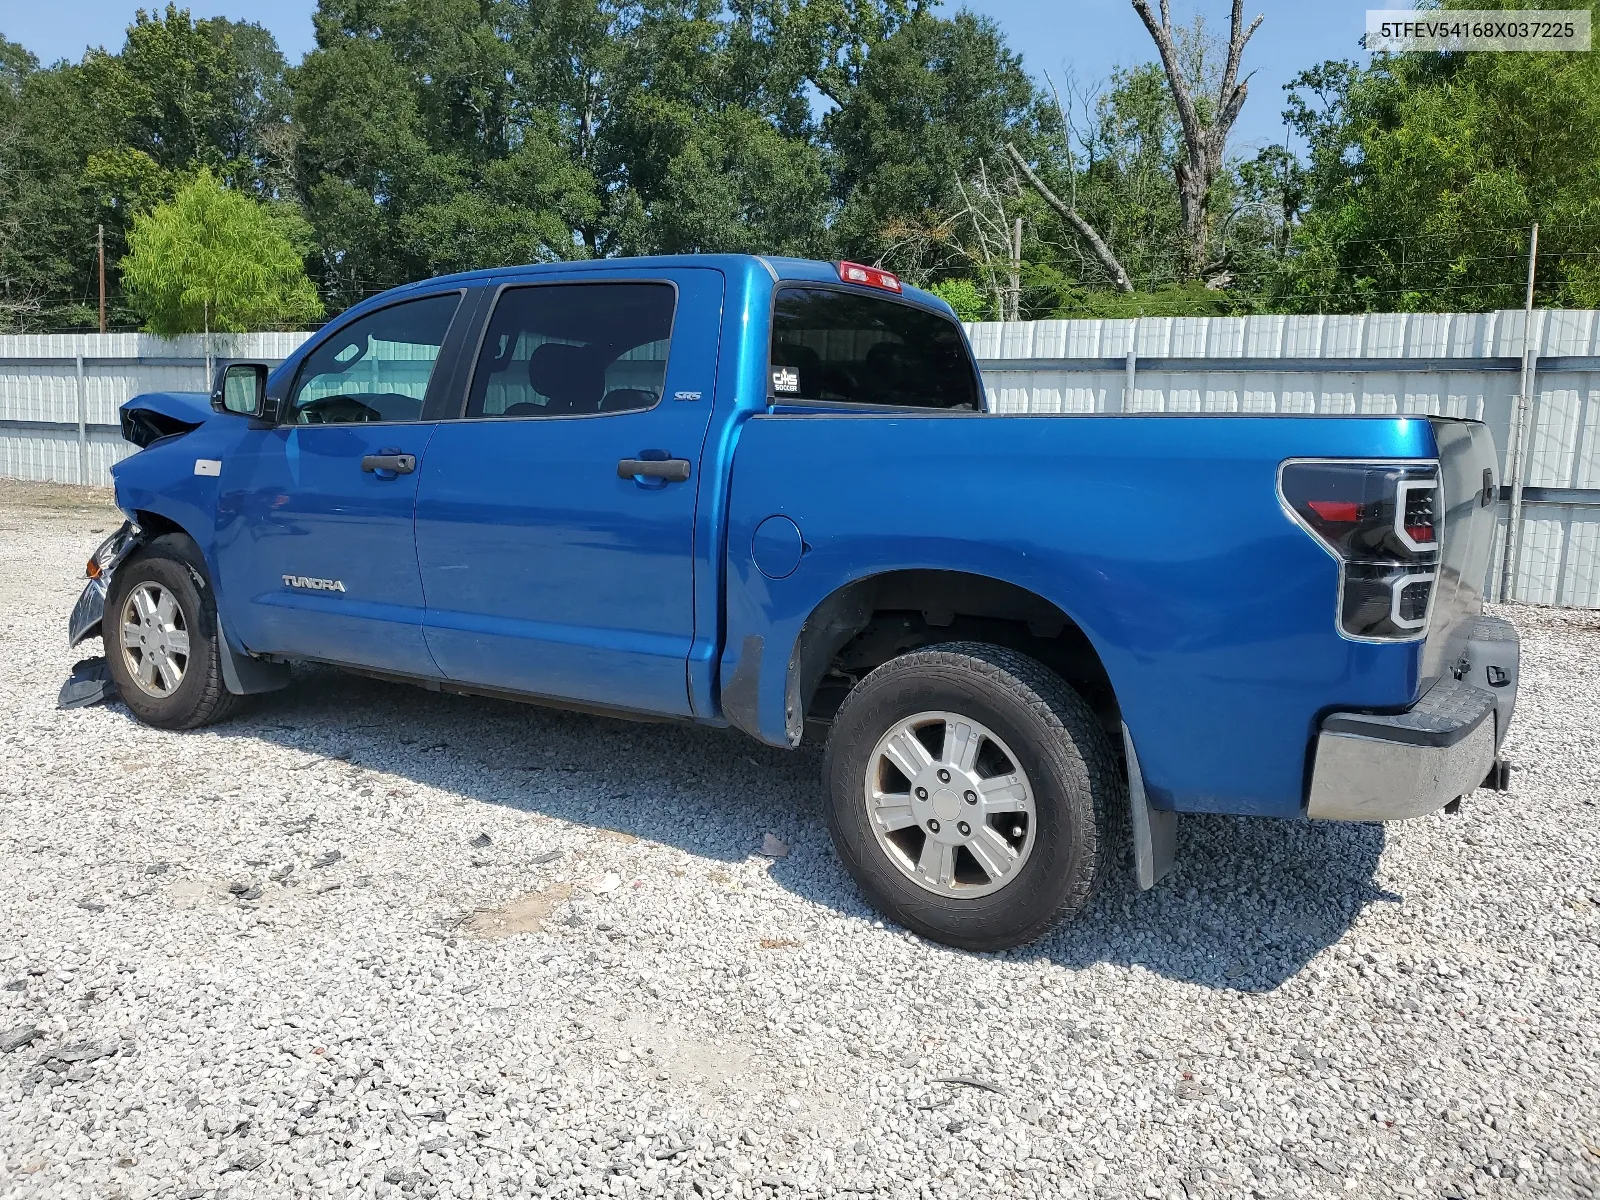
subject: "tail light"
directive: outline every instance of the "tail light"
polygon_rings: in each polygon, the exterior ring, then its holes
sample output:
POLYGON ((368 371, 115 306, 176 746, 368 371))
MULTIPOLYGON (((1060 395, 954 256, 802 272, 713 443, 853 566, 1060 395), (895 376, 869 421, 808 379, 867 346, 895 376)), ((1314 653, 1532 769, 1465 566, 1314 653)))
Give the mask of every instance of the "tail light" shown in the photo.
POLYGON ((1440 501, 1437 463, 1289 462, 1280 469, 1280 494, 1291 514, 1340 562, 1339 629, 1348 637, 1369 640, 1412 640, 1425 636, 1429 623, 1440 558, 1439 527, 1440 501))

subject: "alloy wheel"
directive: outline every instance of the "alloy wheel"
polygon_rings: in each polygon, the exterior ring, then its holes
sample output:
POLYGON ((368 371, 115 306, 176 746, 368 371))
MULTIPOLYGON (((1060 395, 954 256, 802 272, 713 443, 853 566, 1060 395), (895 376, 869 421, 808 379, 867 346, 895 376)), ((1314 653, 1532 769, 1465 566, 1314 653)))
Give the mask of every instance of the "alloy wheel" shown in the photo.
POLYGON ((1036 829, 1036 808, 1032 787, 1016 756, 992 730, 970 718, 954 712, 922 712, 900 721, 880 739, 869 758, 864 793, 870 823, 879 846, 902 874, 928 892, 973 899, 996 891, 1015 879, 1032 852, 1036 829))

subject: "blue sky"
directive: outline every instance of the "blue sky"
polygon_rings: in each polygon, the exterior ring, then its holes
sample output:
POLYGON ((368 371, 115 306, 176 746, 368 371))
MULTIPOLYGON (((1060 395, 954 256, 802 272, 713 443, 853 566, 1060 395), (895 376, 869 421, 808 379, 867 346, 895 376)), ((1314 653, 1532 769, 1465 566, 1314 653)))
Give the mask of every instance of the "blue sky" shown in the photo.
MULTIPOLYGON (((1246 53, 1245 70, 1254 72, 1249 100, 1235 132, 1234 153, 1282 139, 1282 86, 1300 70, 1328 58, 1357 56, 1368 0, 1256 0, 1246 6, 1247 19, 1259 11, 1265 19, 1246 53)), ((1051 72, 1059 80, 1065 69, 1085 83, 1101 79, 1113 68, 1153 58, 1151 41, 1127 0, 970 0, 967 7, 995 18, 1034 75, 1051 72)), ((8 0, 0 20, 0 33, 26 46, 44 61, 79 57, 89 44, 117 48, 138 4, 121 0, 53 0, 49 3, 8 0)), ((194 15, 256 20, 270 28, 292 62, 314 44, 310 16, 316 0, 272 0, 261 4, 191 0, 194 15)), ((1229 6, 1226 0, 1173 0, 1174 20, 1186 20, 1199 11, 1217 32, 1225 32, 1229 6)), ((945 12, 958 7, 947 0, 945 12)))

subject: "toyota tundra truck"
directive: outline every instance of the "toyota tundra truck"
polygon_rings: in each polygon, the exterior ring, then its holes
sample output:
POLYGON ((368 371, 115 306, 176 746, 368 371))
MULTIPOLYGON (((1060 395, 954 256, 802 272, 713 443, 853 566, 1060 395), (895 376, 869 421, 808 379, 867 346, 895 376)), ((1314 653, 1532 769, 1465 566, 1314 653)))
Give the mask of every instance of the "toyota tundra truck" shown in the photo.
POLYGON ((248 696, 284 686, 299 660, 439 690, 735 729, 777 748, 822 738, 826 812, 838 855, 872 905, 922 936, 990 951, 1023 943, 1083 909, 1130 839, 1138 885, 1149 888, 1171 868, 1181 813, 1372 822, 1429 814, 1507 776, 1499 751, 1517 696, 1518 636, 1481 603, 1495 520, 1496 453, 1482 423, 1420 416, 1020 415, 992 413, 963 329, 944 302, 871 265, 709 255, 559 263, 456 274, 397 288, 343 313, 279 366, 224 362, 211 394, 145 394, 122 408, 123 435, 141 449, 113 468, 125 526, 94 552, 69 638, 101 637, 114 688, 135 718, 163 729, 189 729, 230 716, 248 696))

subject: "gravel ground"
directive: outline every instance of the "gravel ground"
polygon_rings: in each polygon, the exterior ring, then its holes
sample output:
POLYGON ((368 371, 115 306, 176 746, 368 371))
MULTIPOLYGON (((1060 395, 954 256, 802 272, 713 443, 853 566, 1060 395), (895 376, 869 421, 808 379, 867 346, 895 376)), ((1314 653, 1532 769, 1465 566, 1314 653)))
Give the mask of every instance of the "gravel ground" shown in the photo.
POLYGON ((456 698, 311 670, 228 726, 180 736, 137 726, 119 705, 57 713, 53 698, 74 658, 62 636, 85 554, 116 518, 97 494, 8 486, 0 497, 0 1059, 0 1194, 7 1196, 775 1196, 1600 1196, 1600 720, 1600 614, 1517 609, 1526 667, 1510 755, 1522 765, 1510 794, 1472 796, 1462 811, 1386 828, 1187 818, 1175 875, 1144 896, 1120 879, 1085 918, 1037 945, 995 957, 952 952, 883 925, 862 905, 827 847, 815 752, 787 755, 717 731, 619 722, 456 698), (791 847, 786 858, 758 854, 769 832, 791 847))

